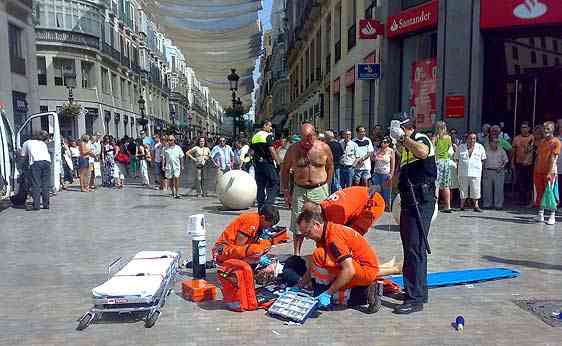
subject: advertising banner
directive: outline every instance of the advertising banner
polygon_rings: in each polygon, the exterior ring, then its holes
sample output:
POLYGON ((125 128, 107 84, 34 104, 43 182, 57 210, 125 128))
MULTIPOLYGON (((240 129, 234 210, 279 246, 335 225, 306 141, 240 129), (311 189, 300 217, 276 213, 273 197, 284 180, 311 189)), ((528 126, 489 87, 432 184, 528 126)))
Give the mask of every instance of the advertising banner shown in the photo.
POLYGON ((436 58, 415 61, 412 65, 412 73, 410 83, 410 98, 409 103, 411 112, 416 115, 416 126, 418 129, 427 128, 431 128, 436 115, 436 102, 437 80, 437 63, 436 58))
POLYGON ((446 103, 446 118, 463 118, 465 113, 465 97, 461 95, 456 95, 454 96, 446 96, 445 105, 446 103))

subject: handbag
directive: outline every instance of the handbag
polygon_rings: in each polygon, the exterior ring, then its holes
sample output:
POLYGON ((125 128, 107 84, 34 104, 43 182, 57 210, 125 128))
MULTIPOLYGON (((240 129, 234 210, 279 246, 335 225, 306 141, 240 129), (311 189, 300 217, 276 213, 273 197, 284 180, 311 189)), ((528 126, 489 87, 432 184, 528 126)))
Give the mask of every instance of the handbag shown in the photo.
POLYGON ((100 162, 94 162, 93 169, 94 167, 94 176, 97 177, 101 177, 102 175, 100 162))
POLYGON ((127 165, 130 163, 130 159, 128 154, 121 150, 120 150, 115 159, 117 162, 122 164, 127 165))
POLYGON ((556 210, 557 208, 557 200, 556 195, 554 191, 555 187, 557 190, 557 181, 558 180, 549 178, 544 192, 541 201, 540 208, 544 210, 544 209, 551 210, 556 210))

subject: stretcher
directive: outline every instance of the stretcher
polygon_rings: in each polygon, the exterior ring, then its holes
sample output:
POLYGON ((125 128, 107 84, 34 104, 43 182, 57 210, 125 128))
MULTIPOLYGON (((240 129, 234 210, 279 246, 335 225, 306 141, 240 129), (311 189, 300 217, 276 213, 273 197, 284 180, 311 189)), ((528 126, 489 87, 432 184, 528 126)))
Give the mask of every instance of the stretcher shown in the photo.
POLYGON ((174 278, 179 266, 180 256, 177 252, 163 251, 143 251, 138 253, 127 263, 112 275, 113 269, 123 262, 121 257, 109 264, 107 273, 108 277, 107 281, 92 289, 94 306, 79 319, 77 330, 83 330, 91 323, 102 318, 103 314, 108 313, 131 314, 144 313, 145 328, 151 328, 158 319, 167 297, 170 293, 174 278))

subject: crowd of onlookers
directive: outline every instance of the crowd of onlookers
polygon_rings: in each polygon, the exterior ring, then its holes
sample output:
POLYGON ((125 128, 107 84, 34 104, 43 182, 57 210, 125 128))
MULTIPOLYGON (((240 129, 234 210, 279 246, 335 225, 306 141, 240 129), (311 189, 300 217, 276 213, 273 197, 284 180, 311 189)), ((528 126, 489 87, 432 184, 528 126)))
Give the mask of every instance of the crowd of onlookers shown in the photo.
MULTIPOLYGON (((438 171, 436 193, 441 203, 441 212, 451 213, 455 203, 461 211, 469 207, 477 212, 490 208, 503 209, 506 186, 513 192, 517 205, 539 207, 540 201, 536 200, 537 183, 544 191, 544 182, 537 182, 536 173, 552 175, 548 160, 552 154, 548 150, 551 146, 540 146, 551 138, 562 139, 562 119, 555 124, 550 122, 532 127, 526 122, 521 123, 519 133, 513 138, 499 125, 484 124, 480 132, 469 131, 461 135, 454 129, 449 129, 444 121, 437 122, 433 130, 425 132, 433 141, 438 171)), ((248 137, 244 134, 234 141, 229 141, 224 136, 211 139, 203 137, 178 142, 174 135, 145 136, 135 139, 126 136, 120 139, 98 133, 94 136, 83 135, 79 141, 65 139, 63 151, 64 183, 72 182, 75 178, 79 178, 81 191, 88 192, 94 189, 99 182, 105 187, 123 188, 126 179, 138 179, 147 187, 154 185, 161 190, 169 189, 172 197, 179 198, 180 176, 186 173, 186 159, 192 163, 195 184, 194 188, 198 196, 208 196, 207 180, 208 170, 215 169, 217 177, 232 169, 242 169, 252 173, 252 160, 248 137)), ((329 130, 319 134, 319 138, 328 144, 332 152, 335 168, 331 187, 332 191, 355 185, 371 186, 381 192, 386 203, 390 207, 401 156, 392 140, 381 126, 377 124, 369 135, 364 127, 337 132, 329 130)), ((291 144, 300 141, 299 135, 288 136, 276 135, 274 147, 281 162, 291 144)), ((555 174, 562 173, 562 160, 558 159, 555 174)))

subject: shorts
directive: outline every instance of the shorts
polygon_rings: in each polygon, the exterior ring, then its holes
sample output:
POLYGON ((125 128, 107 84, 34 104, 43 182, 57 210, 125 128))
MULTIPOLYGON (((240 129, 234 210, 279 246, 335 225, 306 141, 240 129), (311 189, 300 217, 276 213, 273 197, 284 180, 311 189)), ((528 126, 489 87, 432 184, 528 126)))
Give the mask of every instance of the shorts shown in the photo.
POLYGON ((90 168, 90 164, 89 159, 81 157, 78 160, 78 165, 79 169, 81 169, 90 168))
POLYGON ((452 171, 451 167, 450 160, 447 159, 443 160, 437 160, 437 179, 436 183, 438 188, 442 189, 446 188, 450 188, 452 184, 452 171))
POLYGON ((371 178, 371 175, 369 170, 355 170, 355 174, 353 178, 354 183, 360 183, 362 180, 367 181, 371 178))
POLYGON ((173 167, 166 167, 165 172, 165 177, 166 179, 179 178, 181 173, 181 171, 180 167, 175 167, 171 166, 173 167))
POLYGON ((481 198, 481 177, 470 177, 460 176, 459 181, 460 198, 463 199, 469 198, 477 200, 481 198))
POLYGON ((311 201, 315 203, 319 203, 324 200, 330 195, 330 191, 329 184, 327 183, 323 185, 315 188, 309 189, 303 188, 297 185, 294 185, 294 189, 292 193, 291 218, 291 225, 290 230, 295 234, 300 234, 297 225, 297 220, 299 215, 302 211, 303 205, 306 200, 311 201))

